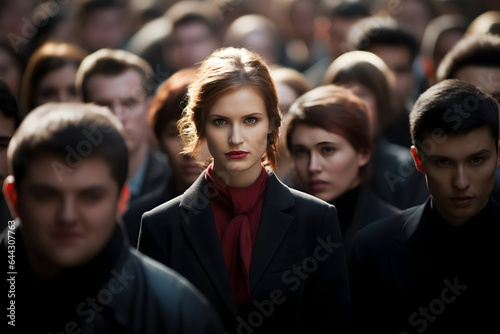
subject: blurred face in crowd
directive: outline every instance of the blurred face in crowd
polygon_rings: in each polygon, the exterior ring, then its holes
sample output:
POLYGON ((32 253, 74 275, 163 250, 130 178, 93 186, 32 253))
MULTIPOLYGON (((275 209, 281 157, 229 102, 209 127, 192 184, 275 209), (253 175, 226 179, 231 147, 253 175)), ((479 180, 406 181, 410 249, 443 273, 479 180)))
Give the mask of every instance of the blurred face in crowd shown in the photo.
POLYGON ((38 106, 48 102, 78 102, 79 99, 76 93, 75 84, 76 72, 77 68, 72 65, 67 65, 46 74, 41 80, 35 93, 35 105, 38 106))
POLYGON ((272 132, 268 115, 263 98, 253 88, 240 88, 222 95, 212 106, 207 117, 205 132, 208 148, 214 160, 214 171, 226 181, 225 176, 230 178, 227 184, 234 187, 245 187, 250 185, 257 179, 261 172, 261 160, 265 153, 268 143, 268 135, 272 132))
POLYGON ((428 189, 432 196, 432 202, 435 208, 447 222, 454 226, 459 226, 476 215, 487 203, 494 186, 496 168, 500 166, 500 159, 499 155, 500 143, 493 139, 490 127, 484 126, 475 129, 465 134, 456 134, 448 136, 443 142, 434 142, 434 148, 431 153, 412 147, 412 151, 417 167, 421 172, 425 173, 428 189))
POLYGON ((172 33, 172 40, 166 50, 167 54, 167 64, 168 64, 176 69, 188 68, 202 61, 220 46, 219 43, 213 33, 207 25, 202 22, 193 21, 189 23, 183 24, 175 28, 172 33))
POLYGON ((128 69, 120 74, 112 76, 97 74, 91 76, 88 80, 86 87, 89 101, 93 102, 97 104, 109 107, 122 123, 124 128, 124 135, 127 146, 132 155, 147 146, 150 130, 147 120, 148 110, 150 103, 150 98, 146 96, 143 80, 139 72, 133 69, 128 69))
POLYGON ((395 76, 395 84, 393 87, 393 108, 399 110, 403 108, 415 85, 415 79, 412 68, 412 59, 410 50, 404 46, 380 45, 372 45, 368 51, 372 52, 381 58, 393 72, 395 76))
MULTIPOLYGON (((179 135, 175 121, 170 121, 163 132, 161 138, 161 145, 167 156, 174 175, 174 181, 179 192, 182 192, 188 188, 197 178, 201 174, 201 169, 194 158, 188 154, 181 154, 184 148, 183 143, 179 135)), ((201 159, 204 161, 208 157, 206 153, 201 159)))
POLYGON ((85 19, 80 29, 80 33, 82 37, 82 43, 84 48, 91 52, 97 51, 102 48, 108 48, 117 49, 121 48, 128 35, 128 31, 127 16, 124 10, 120 8, 110 7, 92 11, 85 19))
POLYGON ((301 189, 319 198, 329 202, 337 198, 349 190, 360 184, 359 169, 368 163, 370 158, 370 154, 364 154, 357 152, 351 144, 342 136, 336 133, 330 132, 320 127, 310 126, 302 124, 297 124, 291 137, 291 152, 295 165, 296 172, 301 189))
POLYGON ((21 184, 15 185, 13 177, 9 177, 4 190, 21 222, 20 226, 25 242, 28 260, 36 273, 47 278, 56 275, 60 270, 81 265, 93 259, 106 245, 115 227, 117 219, 124 211, 117 209, 125 197, 120 195, 117 183, 111 174, 111 169, 104 159, 94 157, 83 159, 79 165, 72 169, 72 173, 66 173, 62 183, 52 167, 55 161, 64 165, 66 161, 55 156, 48 156, 39 159, 29 166, 21 184))
POLYGON ((8 144, 11 138, 15 131, 15 123, 14 119, 5 117, 5 115, 0 111, 0 184, 3 184, 4 179, 8 176, 7 157, 7 150, 8 144))

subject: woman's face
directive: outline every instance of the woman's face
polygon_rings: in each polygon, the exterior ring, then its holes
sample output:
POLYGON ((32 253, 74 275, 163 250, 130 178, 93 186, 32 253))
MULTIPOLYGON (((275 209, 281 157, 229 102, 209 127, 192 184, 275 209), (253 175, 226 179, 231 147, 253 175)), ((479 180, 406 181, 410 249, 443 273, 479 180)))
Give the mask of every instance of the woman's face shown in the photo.
POLYGON ((40 81, 35 93, 35 105, 38 106, 48 102, 79 102, 75 87, 76 69, 75 65, 67 65, 63 67, 47 73, 40 81))
POLYGON ((240 88, 222 95, 210 109, 205 127, 205 131, 208 148, 214 160, 214 171, 229 185, 233 187, 246 187, 255 182, 261 172, 261 160, 266 150, 268 143, 267 137, 271 132, 269 119, 263 98, 254 90, 250 88, 240 88))
POLYGON ((370 153, 359 153, 354 148, 344 137, 335 133, 327 131, 323 128, 298 124, 292 134, 291 139, 291 152, 295 165, 296 172, 301 189, 321 199, 329 202, 337 198, 360 183, 359 169, 368 163, 370 157, 370 153))
POLYGON ((170 121, 163 132, 161 139, 161 145, 165 153, 168 157, 170 165, 173 171, 175 184, 179 191, 183 191, 189 187, 197 178, 201 172, 200 167, 192 156, 188 154, 181 154, 184 148, 181 138, 179 136, 175 121, 170 121))

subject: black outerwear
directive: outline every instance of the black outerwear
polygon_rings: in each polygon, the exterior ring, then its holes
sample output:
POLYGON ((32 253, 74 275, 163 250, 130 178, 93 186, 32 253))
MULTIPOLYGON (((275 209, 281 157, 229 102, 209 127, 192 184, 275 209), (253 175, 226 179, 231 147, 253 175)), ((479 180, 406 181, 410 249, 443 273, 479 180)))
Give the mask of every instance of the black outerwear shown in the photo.
POLYGON ((387 333, 489 333, 498 326, 497 321, 500 311, 498 283, 500 279, 498 268, 500 257, 500 205, 490 197, 489 204, 474 217, 457 228, 451 227, 432 207, 430 199, 424 204, 406 210, 399 214, 369 225, 356 234, 350 266, 354 321, 356 333, 378 332, 387 333))
POLYGON ((369 184, 365 184, 349 191, 331 203, 337 207, 344 246, 346 253, 346 259, 349 261, 353 240, 356 233, 369 224, 384 218, 395 214, 402 211, 382 200, 374 193, 369 184))
POLYGON ((128 235, 130 245, 136 247, 139 233, 141 217, 143 213, 154 208, 164 202, 166 190, 169 184, 172 174, 168 161, 165 155, 153 149, 150 149, 147 156, 147 165, 142 186, 139 194, 131 197, 129 202, 129 206, 122 219, 128 235))
POLYGON ((182 195, 144 214, 139 241, 139 250, 177 271, 193 283, 211 302, 224 324, 226 331, 230 333, 315 333, 324 329, 328 333, 345 333, 350 326, 350 298, 345 257, 335 207, 306 194, 289 188, 280 182, 273 173, 269 176, 264 203, 253 248, 249 276, 252 299, 237 310, 231 294, 229 279, 215 224, 204 171, 190 188, 182 195))
MULTIPOLYGON (((23 239, 18 227, 9 234, 15 237, 15 268, 17 272, 15 276, 15 298, 15 326, 4 326, 9 332, 24 333, 79 333, 83 334, 116 333, 222 333, 223 329, 220 321, 207 300, 186 280, 172 270, 145 256, 129 246, 122 229, 118 224, 108 244, 96 257, 89 262, 76 268, 68 269, 53 280, 42 280, 31 271, 26 258, 23 239)), ((7 260, 9 228, 1 234, 0 248, 3 258, 7 260)))

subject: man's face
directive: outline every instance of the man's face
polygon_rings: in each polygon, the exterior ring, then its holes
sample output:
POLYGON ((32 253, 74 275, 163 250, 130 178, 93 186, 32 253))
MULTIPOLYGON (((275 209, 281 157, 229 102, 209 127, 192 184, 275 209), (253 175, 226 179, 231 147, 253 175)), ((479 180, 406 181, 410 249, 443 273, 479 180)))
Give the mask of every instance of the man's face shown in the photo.
POLYGON ((197 63, 202 61, 220 46, 217 39, 206 24, 199 22, 192 22, 181 25, 174 30, 172 36, 172 42, 166 50, 167 54, 166 61, 175 69, 187 68, 193 66, 197 63))
POLYGON ((458 226, 475 216, 487 203, 494 186, 496 168, 500 166, 499 147, 500 143, 494 140, 489 127, 484 126, 463 134, 450 135, 441 143, 434 142, 433 150, 423 150, 418 152, 421 161, 421 169, 426 174, 427 185, 432 197, 432 202, 436 209, 448 223, 454 226, 458 226))
POLYGON ((138 71, 133 69, 129 69, 120 74, 113 76, 97 74, 90 77, 86 84, 89 102, 93 102, 100 105, 109 107, 120 120, 124 128, 124 137, 128 148, 132 155, 143 145, 147 144, 150 131, 147 119, 147 115, 150 102, 150 98, 147 97, 142 78, 138 71))
POLYGON ((413 87, 415 87, 415 79, 412 68, 412 60, 410 51, 406 46, 390 45, 372 45, 368 51, 373 53, 380 57, 394 73, 396 80, 393 90, 392 95, 393 100, 392 104, 394 109, 399 110, 403 108, 406 101, 412 92, 413 87))
POLYGON ((119 214, 117 208, 119 193, 117 182, 112 176, 109 165, 101 158, 86 158, 60 181, 53 168, 55 161, 64 164, 64 160, 49 156, 40 159, 29 167, 21 184, 17 186, 17 202, 13 205, 17 215, 21 221, 20 227, 25 241, 28 256, 32 264, 57 270, 77 266, 87 262, 96 256, 108 242, 113 231, 119 214))
POLYGON ((0 181, 2 185, 4 180, 8 174, 7 157, 7 149, 10 139, 14 133, 15 129, 15 124, 14 119, 5 117, 5 115, 0 111, 0 181))

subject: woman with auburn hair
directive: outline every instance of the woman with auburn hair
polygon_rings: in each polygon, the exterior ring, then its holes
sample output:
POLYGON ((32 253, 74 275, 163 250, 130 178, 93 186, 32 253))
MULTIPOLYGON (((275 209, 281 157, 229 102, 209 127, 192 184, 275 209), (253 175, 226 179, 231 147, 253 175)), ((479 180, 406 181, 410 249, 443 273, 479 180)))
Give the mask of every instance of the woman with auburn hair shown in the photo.
POLYGON ((372 114, 364 102, 348 89, 333 85, 326 85, 314 89, 301 96, 290 108, 286 136, 287 147, 294 162, 296 176, 300 189, 334 205, 337 209, 346 252, 349 257, 351 243, 356 232, 368 224, 391 214, 399 212, 397 208, 378 198, 367 183, 369 175, 371 154, 373 149, 372 130, 372 114))
POLYGON ((289 188, 279 181, 272 171, 276 163, 276 145, 279 141, 280 114, 276 89, 268 68, 260 56, 246 49, 227 48, 216 51, 201 64, 195 80, 188 88, 189 101, 178 124, 179 131, 185 143, 185 150, 208 167, 184 194, 144 214, 142 220, 139 250, 179 272, 203 292, 215 308, 229 333, 242 332, 301 332, 314 333, 324 330, 346 332, 350 329, 350 301, 347 270, 339 225, 335 207, 306 194, 289 188), (212 157, 206 161, 200 161, 200 151, 205 142, 212 157))
POLYGON ((75 86, 76 72, 81 62, 88 53, 76 45, 67 43, 55 42, 50 41, 45 43, 36 50, 30 58, 25 70, 22 82, 22 109, 25 115, 36 107, 48 102, 77 102, 81 100, 77 95, 75 86))

